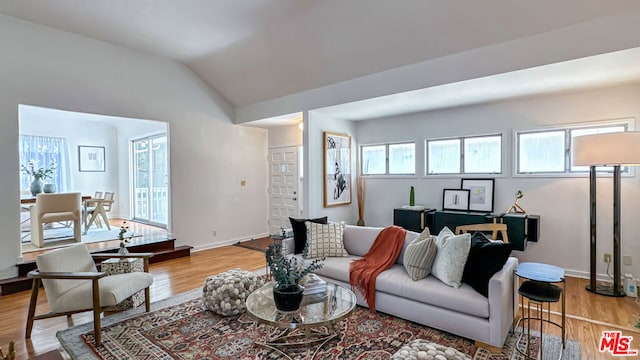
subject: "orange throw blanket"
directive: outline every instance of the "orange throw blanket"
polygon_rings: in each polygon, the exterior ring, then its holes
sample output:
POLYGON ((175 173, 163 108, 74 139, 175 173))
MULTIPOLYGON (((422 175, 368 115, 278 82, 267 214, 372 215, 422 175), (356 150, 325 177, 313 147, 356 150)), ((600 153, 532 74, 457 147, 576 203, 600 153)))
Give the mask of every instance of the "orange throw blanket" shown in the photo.
POLYGON ((350 283, 353 290, 358 291, 364 296, 371 311, 375 314, 375 285, 377 276, 383 271, 389 268, 394 264, 400 253, 403 247, 406 234, 406 230, 397 226, 388 226, 379 233, 370 249, 362 259, 352 261, 350 265, 350 283))

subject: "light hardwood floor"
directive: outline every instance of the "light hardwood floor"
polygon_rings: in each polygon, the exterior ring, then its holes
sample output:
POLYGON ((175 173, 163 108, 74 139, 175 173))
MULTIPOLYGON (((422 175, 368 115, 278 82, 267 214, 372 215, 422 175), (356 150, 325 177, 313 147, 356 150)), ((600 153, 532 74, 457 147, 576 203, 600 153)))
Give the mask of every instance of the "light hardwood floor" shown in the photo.
MULTIPOLYGON (((640 313, 640 305, 631 298, 611 298, 593 294, 585 291, 586 279, 567 278, 567 335, 581 343, 582 359, 606 359, 614 357, 599 353, 597 348, 602 330, 621 330, 623 334, 633 336, 632 348, 640 349, 640 330, 634 327, 640 313)), ((255 270, 265 266, 263 253, 234 246, 228 246, 194 253, 188 258, 181 258, 150 265, 150 270, 155 280, 151 290, 152 301, 157 301, 201 286, 207 276, 237 267, 249 270, 255 270)), ((36 321, 31 339, 24 340, 24 332, 29 295, 28 291, 0 297, 0 344, 5 350, 9 340, 16 340, 18 359, 23 359, 55 349, 60 346, 55 335, 56 331, 78 324, 91 321, 89 313, 73 315, 72 320, 68 323, 65 317, 36 321)), ((42 290, 38 302, 38 311, 47 311, 46 299, 42 290)), ((560 309, 552 306, 552 313, 560 309)))

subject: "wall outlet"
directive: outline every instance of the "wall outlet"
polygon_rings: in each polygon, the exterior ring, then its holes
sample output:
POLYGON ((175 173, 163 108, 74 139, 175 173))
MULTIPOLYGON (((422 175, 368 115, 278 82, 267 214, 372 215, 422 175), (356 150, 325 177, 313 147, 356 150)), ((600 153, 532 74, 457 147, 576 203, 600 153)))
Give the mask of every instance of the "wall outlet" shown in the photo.
POLYGON ((609 253, 605 253, 604 256, 603 261, 606 263, 611 263, 612 259, 612 255, 609 253))
POLYGON ((623 256, 623 265, 630 266, 632 265, 632 257, 630 256, 623 256))
POLYGON ((217 231, 216 230, 212 230, 212 237, 216 237, 217 235, 217 231))

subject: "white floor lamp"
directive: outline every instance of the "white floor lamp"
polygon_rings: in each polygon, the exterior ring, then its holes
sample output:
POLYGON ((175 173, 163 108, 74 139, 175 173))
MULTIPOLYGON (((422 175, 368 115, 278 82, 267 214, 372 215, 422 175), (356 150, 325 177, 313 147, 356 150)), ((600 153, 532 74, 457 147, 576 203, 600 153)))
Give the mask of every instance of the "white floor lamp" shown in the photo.
POLYGON ((621 198, 620 194, 621 180, 621 166, 627 166, 640 165, 640 132, 619 132, 580 136, 573 139, 573 165, 590 166, 590 283, 586 286, 586 290, 602 295, 620 297, 625 295, 621 283, 621 268, 620 209, 621 198), (596 166, 613 166, 613 286, 596 285, 596 262, 597 256, 596 247, 596 166))

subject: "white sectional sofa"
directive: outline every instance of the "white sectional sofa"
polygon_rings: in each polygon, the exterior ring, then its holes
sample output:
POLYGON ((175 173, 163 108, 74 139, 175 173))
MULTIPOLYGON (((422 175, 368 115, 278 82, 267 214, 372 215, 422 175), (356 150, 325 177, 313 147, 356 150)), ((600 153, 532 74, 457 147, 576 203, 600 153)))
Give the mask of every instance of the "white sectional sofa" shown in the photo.
MULTIPOLYGON (((405 249, 419 234, 408 230, 403 249, 395 264, 376 278, 375 310, 498 347, 502 347, 514 319, 514 277, 513 272, 518 262, 515 257, 510 257, 502 269, 490 279, 488 298, 478 293, 471 286, 464 284, 459 288, 450 287, 431 275, 421 280, 413 281, 406 272, 402 262, 405 249)), ((323 268, 315 272, 327 281, 349 288, 349 265, 352 260, 361 258, 369 249, 382 228, 350 226, 346 225, 343 237, 344 245, 349 257, 326 257, 323 268)), ((293 239, 284 243, 286 253, 293 253, 293 239)), ((366 300, 358 293, 358 305, 367 306, 366 300)))

